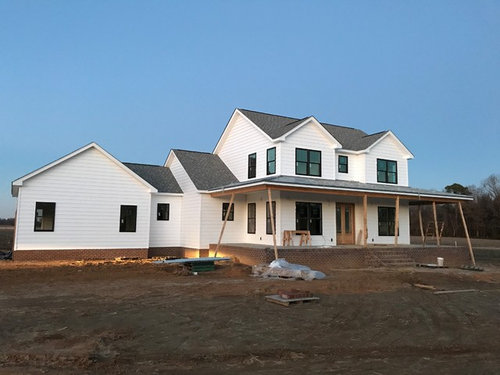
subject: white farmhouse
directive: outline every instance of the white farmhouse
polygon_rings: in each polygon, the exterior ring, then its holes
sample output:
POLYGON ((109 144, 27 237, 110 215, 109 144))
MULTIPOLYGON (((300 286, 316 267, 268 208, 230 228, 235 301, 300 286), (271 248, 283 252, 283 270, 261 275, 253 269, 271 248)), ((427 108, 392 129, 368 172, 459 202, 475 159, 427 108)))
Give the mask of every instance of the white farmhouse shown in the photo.
POLYGON ((319 255, 323 259, 339 249, 354 251, 374 245, 392 245, 399 248, 410 243, 409 205, 414 204, 459 203, 471 197, 409 187, 408 160, 414 156, 390 130, 369 135, 357 129, 322 123, 312 116, 299 119, 240 109, 235 109, 213 152, 209 153, 172 149, 163 166, 122 163, 93 142, 60 159, 12 182, 12 195, 18 198, 14 253, 14 259, 83 259, 134 256, 144 257, 159 255, 194 256, 207 254, 209 249, 228 255, 236 255, 248 263, 264 259, 266 251, 293 251, 319 255), (308 247, 292 247, 302 240, 308 240, 308 247))

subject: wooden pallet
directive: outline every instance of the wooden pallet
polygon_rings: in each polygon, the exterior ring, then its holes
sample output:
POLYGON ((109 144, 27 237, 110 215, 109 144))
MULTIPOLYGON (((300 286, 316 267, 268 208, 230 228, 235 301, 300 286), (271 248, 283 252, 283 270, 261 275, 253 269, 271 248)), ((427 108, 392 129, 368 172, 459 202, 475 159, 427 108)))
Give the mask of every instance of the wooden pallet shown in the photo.
POLYGON ((269 302, 275 303, 280 305, 287 306, 287 307, 291 304, 297 304, 309 302, 314 303, 312 302, 317 302, 319 301, 319 297, 314 297, 292 298, 283 298, 278 295, 269 295, 264 298, 269 302))

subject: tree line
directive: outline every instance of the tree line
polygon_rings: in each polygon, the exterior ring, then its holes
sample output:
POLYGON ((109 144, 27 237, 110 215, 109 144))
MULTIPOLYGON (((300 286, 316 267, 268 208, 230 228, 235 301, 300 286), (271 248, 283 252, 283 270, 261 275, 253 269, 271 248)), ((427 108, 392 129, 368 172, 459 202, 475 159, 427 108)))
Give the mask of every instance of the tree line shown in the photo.
MULTIPOLYGON (((467 224, 470 236, 474 238, 495 239, 500 239, 500 174, 493 174, 483 180, 479 186, 473 185, 466 187, 458 183, 454 183, 445 187, 444 191, 450 193, 469 195, 473 196, 475 200, 462 202, 463 209, 467 224)), ((460 215, 459 208, 454 204, 439 204, 437 207, 437 221, 444 224, 442 235, 448 237, 465 237, 465 233, 460 215)), ((410 211, 410 227, 411 235, 420 236, 420 231, 417 206, 411 206, 410 211)), ((422 207, 422 215, 425 233, 428 224, 434 222, 434 218, 431 204, 422 207)))
POLYGON ((15 222, 15 219, 13 218, 0 218, 0 225, 11 226, 13 226, 15 222))

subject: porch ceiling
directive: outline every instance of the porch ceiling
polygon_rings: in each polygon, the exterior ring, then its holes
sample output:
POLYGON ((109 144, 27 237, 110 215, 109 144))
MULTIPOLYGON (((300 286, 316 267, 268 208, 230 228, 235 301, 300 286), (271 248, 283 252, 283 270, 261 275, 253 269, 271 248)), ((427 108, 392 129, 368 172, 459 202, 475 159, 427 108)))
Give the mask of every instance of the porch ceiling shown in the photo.
POLYGON ((287 176, 279 176, 277 177, 268 178, 229 185, 219 189, 215 189, 210 193, 212 197, 220 197, 267 190, 267 189, 283 191, 304 192, 334 195, 385 198, 394 198, 398 197, 409 200, 413 204, 422 204, 434 202, 439 203, 456 203, 460 201, 466 201, 474 199, 470 196, 467 196, 401 186, 397 185, 393 186, 382 184, 375 184, 361 183, 352 181, 330 180, 308 178, 287 176))

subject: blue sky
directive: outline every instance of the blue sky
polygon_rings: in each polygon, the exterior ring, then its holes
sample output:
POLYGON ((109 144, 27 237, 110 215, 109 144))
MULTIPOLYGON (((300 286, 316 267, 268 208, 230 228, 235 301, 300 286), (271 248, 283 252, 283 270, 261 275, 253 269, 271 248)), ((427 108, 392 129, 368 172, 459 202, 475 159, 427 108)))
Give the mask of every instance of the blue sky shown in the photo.
POLYGON ((11 181, 94 140, 120 160, 162 165, 171 147, 211 152, 235 107, 299 117, 313 115, 320 121, 360 128, 369 133, 391 129, 416 156, 410 163, 410 186, 440 189, 456 181, 465 185, 478 184, 491 173, 500 173, 500 1, 468 1, 161 1, 0 1, 0 217, 12 217, 15 210, 15 199, 10 196, 11 181))

